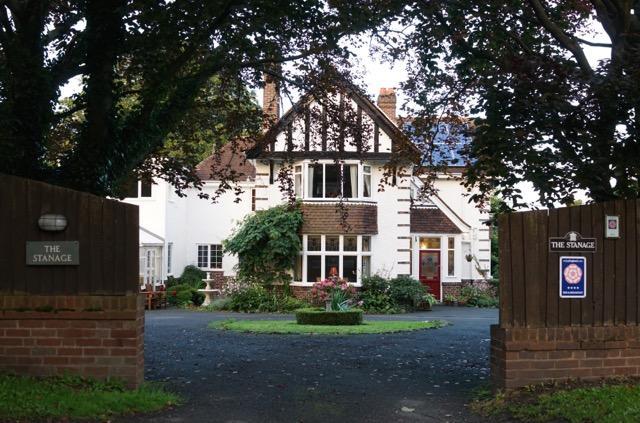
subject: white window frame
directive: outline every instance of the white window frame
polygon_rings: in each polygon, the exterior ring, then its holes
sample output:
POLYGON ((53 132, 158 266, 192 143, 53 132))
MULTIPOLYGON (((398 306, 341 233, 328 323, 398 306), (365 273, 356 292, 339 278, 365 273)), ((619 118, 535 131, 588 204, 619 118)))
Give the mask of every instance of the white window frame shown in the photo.
POLYGON ((314 282, 307 282, 307 256, 320 256, 321 280, 325 280, 329 275, 326 274, 326 256, 339 256, 339 277, 344 278, 344 257, 349 256, 356 257, 356 282, 349 282, 355 286, 361 286, 362 280, 362 256, 368 256, 370 261, 370 273, 373 264, 372 259, 372 235, 359 235, 343 234, 338 235, 332 234, 304 234, 302 241, 303 248, 299 254, 302 256, 302 269, 301 273, 302 281, 293 281, 294 284, 300 286, 312 286, 314 282), (326 237, 339 237, 339 251, 326 251, 326 237), (344 251, 344 236, 349 237, 357 237, 357 246, 356 251, 344 251), (321 239, 321 247, 319 251, 308 251, 307 246, 309 237, 317 237, 318 235, 321 239), (362 251, 362 240, 363 236, 368 236, 370 239, 370 251, 362 251))
MULTIPOLYGON (((344 174, 344 165, 356 165, 358 170, 357 192, 357 196, 344 198, 345 201, 372 201, 374 194, 373 166, 370 164, 364 164, 355 160, 343 160, 336 162, 332 160, 320 160, 314 161, 303 162, 302 167, 301 184, 302 198, 306 200, 317 201, 337 201, 339 197, 326 197, 326 165, 333 165, 338 164, 342 166, 341 174, 344 174), (309 167, 313 165, 323 165, 323 197, 310 197, 311 191, 309 187, 310 182, 309 177, 309 167), (364 166, 370 167, 370 173, 366 173, 371 177, 371 195, 364 198, 364 166)), ((341 188, 342 191, 342 183, 341 188)))
POLYGON ((222 270, 223 266, 224 257, 224 253, 222 251, 222 245, 214 243, 200 243, 196 245, 196 258, 195 262, 197 267, 202 270, 208 271, 218 270, 222 270), (221 256, 220 263, 220 267, 212 267, 212 257, 211 255, 213 246, 220 246, 220 252, 221 256), (207 267, 200 267, 199 257, 200 247, 206 247, 207 267))

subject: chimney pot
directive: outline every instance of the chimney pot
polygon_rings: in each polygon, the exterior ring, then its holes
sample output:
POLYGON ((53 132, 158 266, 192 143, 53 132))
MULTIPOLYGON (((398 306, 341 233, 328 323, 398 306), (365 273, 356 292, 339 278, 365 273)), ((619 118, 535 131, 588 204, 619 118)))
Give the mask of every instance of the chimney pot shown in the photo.
POLYGON ((395 88, 381 88, 379 92, 377 104, 380 109, 395 123, 396 117, 396 106, 397 100, 396 95, 395 88))
POLYGON ((265 116, 265 124, 269 126, 276 122, 280 116, 280 99, 279 88, 277 80, 270 75, 265 74, 264 78, 265 84, 263 94, 263 112, 265 116))

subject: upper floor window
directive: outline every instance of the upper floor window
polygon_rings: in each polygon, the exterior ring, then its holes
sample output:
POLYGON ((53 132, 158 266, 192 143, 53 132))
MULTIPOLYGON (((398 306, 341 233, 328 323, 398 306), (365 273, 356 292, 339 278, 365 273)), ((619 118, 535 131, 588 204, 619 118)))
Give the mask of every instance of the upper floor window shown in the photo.
POLYGON ((307 179, 307 196, 313 198, 336 198, 341 196, 344 198, 358 198, 358 164, 333 164, 311 164, 308 166, 307 179))
POLYGON ((144 180, 132 182, 127 188, 126 197, 129 198, 139 198, 137 197, 147 198, 152 197, 152 181, 148 179, 144 179, 144 180))

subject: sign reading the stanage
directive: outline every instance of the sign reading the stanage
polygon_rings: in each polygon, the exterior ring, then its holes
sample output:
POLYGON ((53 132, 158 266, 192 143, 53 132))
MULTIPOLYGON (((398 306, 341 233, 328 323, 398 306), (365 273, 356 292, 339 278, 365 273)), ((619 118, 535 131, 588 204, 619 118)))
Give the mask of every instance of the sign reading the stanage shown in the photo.
POLYGON ((26 246, 26 265, 79 265, 79 241, 27 241, 26 246))
POLYGON ((570 231, 563 237, 549 237, 549 252, 596 252, 597 246, 596 238, 584 238, 578 233, 574 231, 570 231))

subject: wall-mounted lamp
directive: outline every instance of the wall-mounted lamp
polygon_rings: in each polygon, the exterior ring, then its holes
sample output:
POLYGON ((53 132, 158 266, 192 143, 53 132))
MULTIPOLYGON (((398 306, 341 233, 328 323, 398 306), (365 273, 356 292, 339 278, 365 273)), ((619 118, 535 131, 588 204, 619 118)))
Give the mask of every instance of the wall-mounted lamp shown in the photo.
POLYGON ((49 231, 53 232, 62 231, 66 228, 67 224, 67 219, 64 215, 56 214, 45 214, 39 217, 38 224, 39 228, 44 231, 49 231))

